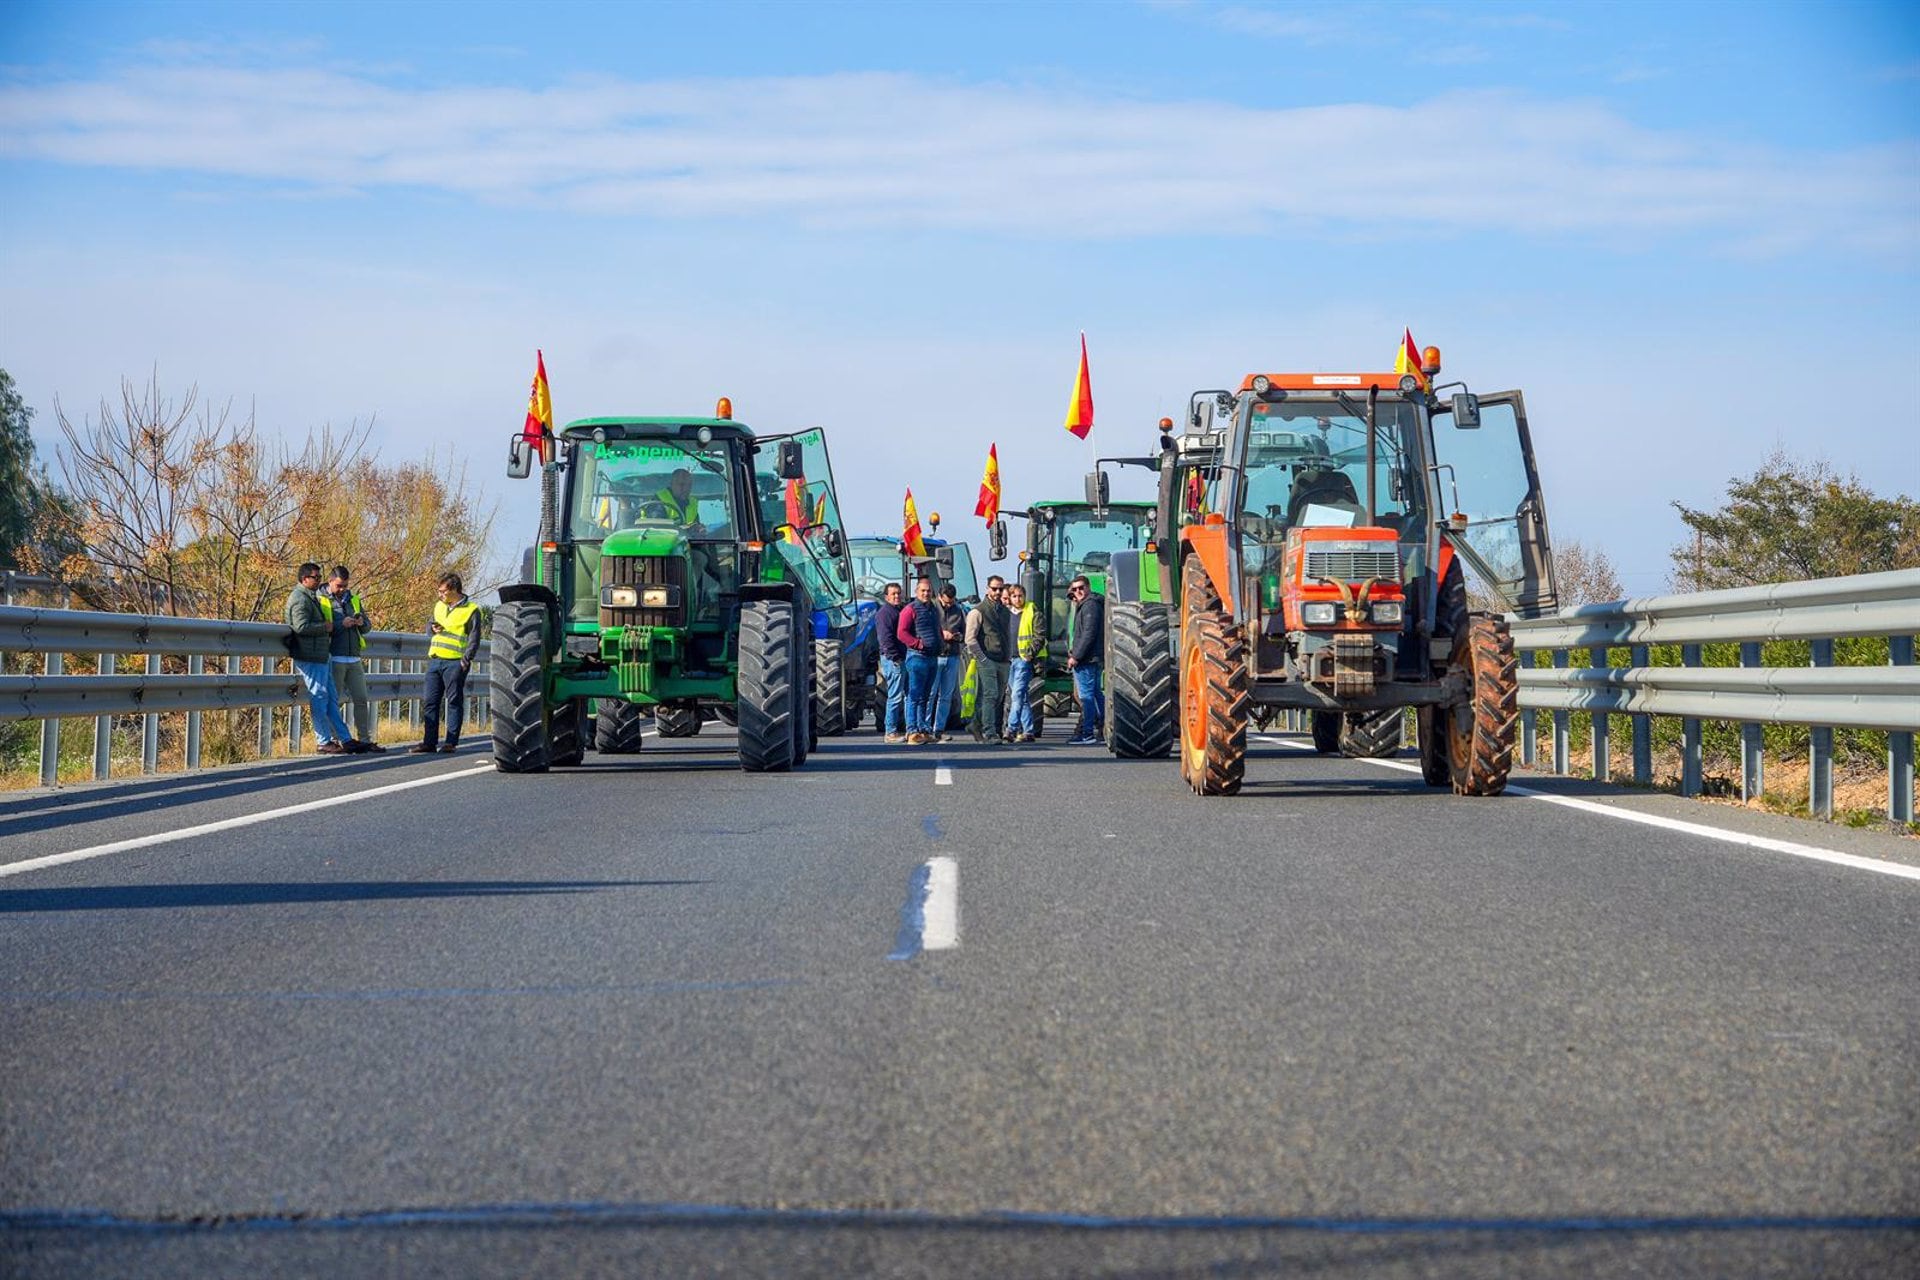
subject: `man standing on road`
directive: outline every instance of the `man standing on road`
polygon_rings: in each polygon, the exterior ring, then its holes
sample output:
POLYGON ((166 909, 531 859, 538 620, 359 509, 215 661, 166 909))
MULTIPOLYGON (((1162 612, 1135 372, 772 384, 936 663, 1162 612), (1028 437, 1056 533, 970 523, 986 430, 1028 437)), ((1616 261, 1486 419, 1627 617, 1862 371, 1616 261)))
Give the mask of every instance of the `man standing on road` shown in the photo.
POLYGON ((461 578, 453 572, 441 576, 430 629, 431 638, 422 713, 423 742, 410 749, 411 753, 455 752, 464 714, 464 688, 479 646, 478 608, 464 593, 461 578), (446 738, 444 744, 439 743, 442 698, 446 701, 446 738))
POLYGON ((1076 576, 1069 585, 1069 649, 1068 668, 1073 676, 1081 713, 1076 735, 1067 745, 1096 745, 1104 740, 1104 696, 1101 688, 1104 632, 1104 600, 1090 590, 1090 581, 1084 576, 1076 576))
POLYGON ((340 715, 331 676, 329 652, 333 627, 329 603, 319 592, 321 573, 318 563, 308 562, 299 565, 296 583, 285 604, 285 622, 294 631, 293 664, 306 693, 319 754, 339 755, 360 751, 340 715))
POLYGON ((956 588, 949 582, 940 587, 936 602, 940 615, 942 647, 936 666, 936 680, 929 719, 936 742, 946 742, 950 736, 946 733, 965 660, 963 645, 967 615, 958 605, 956 588))
POLYGON ((885 687, 885 706, 883 722, 886 743, 903 745, 908 741, 907 696, 905 665, 907 650, 897 634, 902 612, 902 589, 900 583, 888 583, 883 592, 883 598, 875 617, 875 629, 880 655, 880 674, 885 687))
POLYGON ((1030 690, 1033 672, 1046 653, 1046 626, 1036 606, 1027 602, 1023 586, 1016 583, 1005 588, 1013 650, 1009 674, 1009 707, 1007 721, 1006 741, 1015 744, 1033 742, 1036 737, 1030 690))
MULTIPOLYGON (((326 598, 331 608, 333 629, 330 640, 330 672, 338 706, 344 704, 351 706, 354 737, 358 746, 365 751, 384 752, 385 748, 375 741, 375 726, 361 654, 366 647, 365 636, 370 624, 359 595, 349 587, 350 573, 345 565, 335 565, 326 598)), ((341 719, 347 721, 343 710, 341 719)))
POLYGON ((942 651, 941 613, 934 599, 931 579, 923 577, 916 582, 914 602, 902 610, 895 634, 905 649, 908 742, 912 745, 926 745, 933 740, 930 716, 938 659, 942 651))
POLYGON ((1002 727, 1005 722, 1005 695, 1012 647, 1007 606, 1003 603, 1004 579, 997 574, 988 578, 982 603, 966 616, 966 651, 976 671, 976 707, 970 730, 977 742, 1004 741, 1002 727))

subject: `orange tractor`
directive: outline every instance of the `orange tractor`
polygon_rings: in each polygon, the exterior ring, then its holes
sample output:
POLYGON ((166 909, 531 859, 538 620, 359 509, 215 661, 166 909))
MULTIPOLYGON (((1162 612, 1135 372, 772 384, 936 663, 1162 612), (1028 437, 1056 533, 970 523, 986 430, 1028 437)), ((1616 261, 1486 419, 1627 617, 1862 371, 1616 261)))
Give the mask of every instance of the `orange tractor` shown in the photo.
POLYGON ((1195 392, 1182 438, 1163 434, 1155 545, 1165 606, 1142 600, 1111 599, 1108 645, 1110 721, 1122 725, 1173 715, 1176 733, 1119 735, 1110 745, 1123 756, 1133 740, 1177 750, 1186 781, 1202 795, 1234 794, 1242 786, 1249 721, 1289 708, 1311 712, 1317 749, 1381 755, 1397 749, 1403 709, 1414 708, 1424 780, 1466 795, 1497 795, 1506 784, 1517 729, 1517 667, 1506 621, 1469 607, 1466 569, 1486 593, 1520 616, 1537 616, 1556 607, 1546 516, 1520 392, 1475 396, 1461 385, 1445 399, 1432 387, 1440 352, 1428 347, 1420 373, 1253 374, 1231 391, 1195 392), (1178 697, 1154 687, 1172 676, 1178 697), (1386 744, 1386 750, 1355 749, 1354 742, 1386 744))

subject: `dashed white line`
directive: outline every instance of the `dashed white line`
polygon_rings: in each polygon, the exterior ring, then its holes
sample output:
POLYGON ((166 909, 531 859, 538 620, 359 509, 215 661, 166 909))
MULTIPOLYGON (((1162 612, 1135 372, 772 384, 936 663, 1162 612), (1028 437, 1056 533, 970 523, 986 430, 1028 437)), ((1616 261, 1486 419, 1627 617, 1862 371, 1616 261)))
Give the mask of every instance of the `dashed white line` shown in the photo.
POLYGON ((935 770, 935 775, 934 779, 935 785, 952 785, 953 780, 951 768, 944 766, 938 766, 935 770))
POLYGON ((406 781, 354 792, 348 797, 334 796, 176 830, 0 865, 0 878, 35 870, 239 828, 271 820, 338 806, 344 798, 359 800, 493 772, 494 765, 490 757, 486 762, 465 770, 406 781))
POLYGON ((928 860, 927 892, 923 910, 922 949, 927 951, 951 949, 959 944, 958 877, 957 860, 946 856, 936 856, 928 860))

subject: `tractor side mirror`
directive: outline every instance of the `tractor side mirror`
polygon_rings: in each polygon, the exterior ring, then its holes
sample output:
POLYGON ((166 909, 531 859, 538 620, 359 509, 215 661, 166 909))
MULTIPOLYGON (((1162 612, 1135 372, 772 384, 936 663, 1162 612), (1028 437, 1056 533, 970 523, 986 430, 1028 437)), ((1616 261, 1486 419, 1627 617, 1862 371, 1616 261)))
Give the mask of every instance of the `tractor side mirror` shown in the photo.
POLYGON ((531 474, 533 454, 533 449, 523 435, 516 435, 511 439, 507 469, 507 477, 517 479, 526 478, 531 474))
POLYGON ((779 479, 787 481, 804 479, 805 475, 803 447, 796 441, 784 440, 778 442, 776 471, 779 479))
POLYGON ((989 546, 989 560, 1000 561, 1006 558, 1008 551, 1008 531, 1004 519, 997 519, 988 529, 989 546))
POLYGON ((844 553, 844 542, 839 530, 830 527, 825 530, 823 538, 823 545, 829 556, 838 557, 844 553))
POLYGON ((1109 478, 1103 470, 1096 469, 1085 477, 1085 496, 1087 504, 1097 510, 1105 510, 1109 504, 1109 478))
POLYGON ((1451 397, 1451 407, 1453 424, 1456 429, 1478 429, 1481 425, 1478 399, 1469 392, 1458 392, 1451 397))

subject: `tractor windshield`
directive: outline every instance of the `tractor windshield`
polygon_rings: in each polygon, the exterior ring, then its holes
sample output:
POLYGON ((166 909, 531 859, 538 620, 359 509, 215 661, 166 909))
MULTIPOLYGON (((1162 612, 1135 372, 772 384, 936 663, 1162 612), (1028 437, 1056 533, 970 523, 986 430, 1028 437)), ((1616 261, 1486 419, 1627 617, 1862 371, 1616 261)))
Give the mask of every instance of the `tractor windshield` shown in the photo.
POLYGON ((582 444, 575 455, 569 534, 576 541, 599 541, 618 529, 667 525, 678 528, 695 540, 734 538, 732 482, 726 446, 684 447, 668 441, 641 439, 582 444))
POLYGON ((856 583, 862 597, 878 600, 882 598, 887 585, 904 583, 907 571, 898 540, 879 538, 855 538, 849 544, 856 583))
MULTIPOLYGON (((1366 405, 1354 396, 1317 399, 1291 397, 1279 402, 1255 402, 1250 406, 1246 443, 1242 533, 1264 543, 1276 544, 1290 527, 1354 527, 1366 524, 1367 458, 1366 405)), ((1419 438, 1416 410, 1411 403, 1383 398, 1376 405, 1374 526, 1395 529, 1404 541, 1423 539, 1427 518, 1424 478, 1408 446, 1419 438)))
POLYGON ((1054 527, 1054 579, 1063 584, 1080 574, 1096 580, 1105 574, 1114 552, 1139 549, 1151 538, 1154 513, 1152 509, 1114 506, 1098 512, 1086 507, 1062 509, 1054 527))

